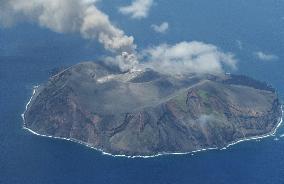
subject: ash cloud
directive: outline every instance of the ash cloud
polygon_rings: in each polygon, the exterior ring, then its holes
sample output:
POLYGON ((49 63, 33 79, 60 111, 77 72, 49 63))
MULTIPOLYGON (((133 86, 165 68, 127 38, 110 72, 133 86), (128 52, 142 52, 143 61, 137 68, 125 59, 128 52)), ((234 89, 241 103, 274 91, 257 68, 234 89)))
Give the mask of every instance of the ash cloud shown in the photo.
POLYGON ((97 39, 104 47, 106 49, 112 52, 118 53, 125 52, 132 52, 137 47, 134 43, 134 38, 131 36, 127 36, 123 31, 112 24, 108 16, 95 7, 95 0, 2 0, 0 10, 0 23, 4 26, 11 26, 19 22, 31 22, 59 33, 80 33, 84 38, 91 39, 97 39))
POLYGON ((103 58, 104 62, 108 65, 113 66, 118 66, 120 70, 120 71, 125 72, 138 69, 140 68, 139 61, 137 55, 137 53, 132 53, 122 52, 121 54, 114 57, 107 57, 103 58))
MULTIPOLYGON (((111 52, 114 57, 105 57, 105 63, 112 64, 119 66, 122 71, 127 71, 133 69, 139 69, 147 67, 166 74, 175 75, 190 73, 211 73, 218 74, 224 72, 224 66, 231 68, 235 68, 236 62, 233 55, 229 53, 225 53, 219 50, 216 46, 199 42, 183 42, 173 45, 163 44, 146 49, 138 52, 134 41, 134 37, 126 35, 123 30, 120 29, 111 22, 108 16, 96 7, 97 0, 0 0, 0 25, 8 27, 20 22, 30 22, 58 33, 77 33, 81 34, 83 38, 90 39, 95 39, 103 45, 105 49, 111 52)), ((154 1, 142 1, 138 0, 133 2, 131 6, 123 8, 131 13, 135 17, 143 17, 147 16, 150 8, 154 1)), ((165 24, 159 31, 162 32, 169 26, 165 24)))

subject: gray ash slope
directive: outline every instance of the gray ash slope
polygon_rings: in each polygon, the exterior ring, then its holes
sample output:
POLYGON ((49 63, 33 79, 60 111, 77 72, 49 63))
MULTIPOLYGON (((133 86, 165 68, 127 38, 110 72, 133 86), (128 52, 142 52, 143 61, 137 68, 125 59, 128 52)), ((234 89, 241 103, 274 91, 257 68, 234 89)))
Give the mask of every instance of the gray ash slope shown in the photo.
POLYGON ((43 135, 72 139, 80 141, 114 155, 122 155, 134 156, 138 155, 149 156, 161 153, 181 153, 216 147, 221 148, 235 141, 256 136, 266 135, 274 131, 281 115, 281 105, 274 89, 266 84, 243 76, 229 75, 218 76, 206 75, 168 76, 149 69, 141 71, 136 71, 121 73, 112 70, 102 65, 91 62, 86 62, 74 66, 50 78, 48 82, 37 89, 24 115, 25 127, 43 135))

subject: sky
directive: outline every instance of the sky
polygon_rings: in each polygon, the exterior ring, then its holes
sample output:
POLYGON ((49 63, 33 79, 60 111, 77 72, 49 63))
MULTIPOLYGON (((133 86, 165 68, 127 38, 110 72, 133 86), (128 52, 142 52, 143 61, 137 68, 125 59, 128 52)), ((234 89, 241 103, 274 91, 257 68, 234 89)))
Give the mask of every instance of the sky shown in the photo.
MULTIPOLYGON (((130 33, 128 36, 119 26, 111 21, 108 15, 97 7, 98 4, 103 3, 103 0, 32 0, 28 1, 18 0, 1 0, 0 15, 0 25, 7 28, 15 25, 19 23, 32 23, 57 33, 66 34, 72 33, 79 34, 85 39, 95 40, 99 43, 109 52, 109 56, 104 58, 107 62, 118 65, 122 71, 126 71, 141 68, 145 66, 171 75, 191 73, 208 73, 219 74, 224 73, 223 67, 232 69, 236 69, 237 65, 237 60, 233 53, 224 52, 219 48, 212 44, 199 41, 190 41, 182 40, 178 43, 168 44, 163 43, 156 45, 149 45, 148 47, 137 49, 140 46, 135 43, 135 37, 130 33)), ((117 12, 134 21, 139 21, 142 19, 147 19, 151 13, 151 9, 155 6, 158 6, 154 0, 134 0, 127 4, 116 7, 117 12)), ((166 34, 170 27, 170 23, 166 22, 154 23, 150 27, 158 34, 166 34)), ((266 60, 277 59, 268 54, 264 54, 256 53, 255 55, 261 59, 266 60)))

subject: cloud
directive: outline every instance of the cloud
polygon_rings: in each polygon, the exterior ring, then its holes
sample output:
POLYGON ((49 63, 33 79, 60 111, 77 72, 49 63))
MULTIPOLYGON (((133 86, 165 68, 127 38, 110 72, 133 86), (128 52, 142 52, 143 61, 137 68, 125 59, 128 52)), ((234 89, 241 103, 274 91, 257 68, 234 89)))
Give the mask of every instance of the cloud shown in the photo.
POLYGON ((118 66, 120 70, 120 71, 125 72, 131 70, 135 70, 138 66, 139 68, 139 62, 137 57, 137 53, 134 53, 130 54, 126 52, 124 52, 120 55, 118 55, 114 57, 109 56, 104 58, 103 59, 104 63, 111 66, 118 66))
POLYGON ((95 4, 96 0, 8 0, 10 1, 0 0, 1 5, 0 10, 0 24, 7 26, 11 26, 19 22, 28 21, 49 29, 58 33, 79 32, 84 38, 91 39, 96 39, 108 50, 120 53, 124 51, 129 52, 133 51, 136 47, 133 37, 125 35, 123 31, 115 26, 111 23, 108 16, 96 8, 95 4))
POLYGON ((130 18, 137 19, 146 18, 148 16, 150 9, 153 5, 154 1, 152 0, 134 0, 131 5, 127 6, 120 7, 119 10, 122 14, 126 15, 130 15, 132 17, 130 18))
POLYGON ((227 67, 231 69, 236 69, 236 61, 234 57, 231 53, 225 53, 221 51, 215 46, 210 44, 206 44, 202 42, 192 41, 194 42, 181 42, 174 45, 163 44, 155 47, 149 48, 143 51, 143 57, 146 62, 144 63, 144 67, 152 68, 153 69, 166 74, 179 75, 191 73, 204 74, 220 74, 224 73, 224 67, 227 67))
POLYGON ((154 25, 156 24, 151 25, 151 27, 155 32, 160 33, 166 33, 169 28, 169 26, 168 22, 164 22, 160 25, 154 25))
POLYGON ((278 56, 272 54, 268 54, 260 51, 256 52, 255 51, 254 56, 258 59, 264 61, 271 61, 279 59, 278 58, 278 56))
MULTIPOLYGON (((125 71, 142 67, 149 67, 164 73, 173 74, 198 73, 213 73, 215 74, 222 73, 225 67, 235 68, 236 62, 232 54, 221 52, 216 46, 199 42, 182 42, 175 45, 170 45, 164 44, 143 50, 139 53, 137 53, 133 37, 125 34, 123 30, 112 24, 108 16, 95 7, 97 0, 8 0, 0 0, 0 25, 7 26, 11 26, 20 22, 30 22, 59 33, 80 33, 85 39, 96 39, 108 50, 112 52, 114 56, 106 58, 106 62, 118 65, 122 71, 125 71), (143 61, 140 65, 138 61, 143 61)), ((131 6, 122 8, 127 12, 131 13, 133 17, 143 17, 147 16, 149 9, 153 5, 153 0, 138 0, 133 2, 131 6)), ((163 31, 167 26, 162 25, 160 31, 163 31)))
POLYGON ((240 51, 241 50, 243 49, 243 45, 242 41, 238 40, 236 40, 236 45, 240 51))

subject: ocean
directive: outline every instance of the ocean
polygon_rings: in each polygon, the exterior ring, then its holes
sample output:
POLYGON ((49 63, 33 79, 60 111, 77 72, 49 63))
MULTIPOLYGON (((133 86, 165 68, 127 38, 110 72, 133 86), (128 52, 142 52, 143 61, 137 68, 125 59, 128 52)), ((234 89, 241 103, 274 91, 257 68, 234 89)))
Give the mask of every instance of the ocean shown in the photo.
MULTIPOLYGON (((58 140, 36 136, 21 128, 23 123, 21 116, 30 97, 34 86, 47 81, 52 70, 57 67, 68 67, 81 61, 98 60, 102 56, 107 54, 98 43, 82 39, 78 34, 58 34, 32 24, 20 24, 8 29, 0 28, 0 184, 76 184, 80 183, 115 184, 245 184, 284 184, 284 136, 284 126, 280 127, 275 136, 259 140, 254 140, 237 144, 225 150, 215 150, 185 155, 169 155, 146 159, 142 158, 133 159, 112 157, 78 144, 62 140, 58 140)), ((284 96, 284 0, 238 0, 234 1, 222 0, 217 1, 203 0, 156 0, 148 18, 140 20, 134 20, 122 15, 117 12, 117 7, 130 2, 129 0, 105 0, 100 2, 98 7, 108 14, 111 20, 127 33, 134 36, 139 49, 162 43, 174 44, 183 41, 191 41, 195 40, 216 45, 223 51, 234 53, 238 61, 238 69, 231 73, 245 74, 260 80, 266 81, 276 88, 282 101, 284 96), (151 30, 151 24, 158 24, 165 21, 169 22, 170 28, 166 34, 158 34, 151 30), (253 54, 259 51, 277 56, 276 60, 264 61, 259 59, 253 54)))

